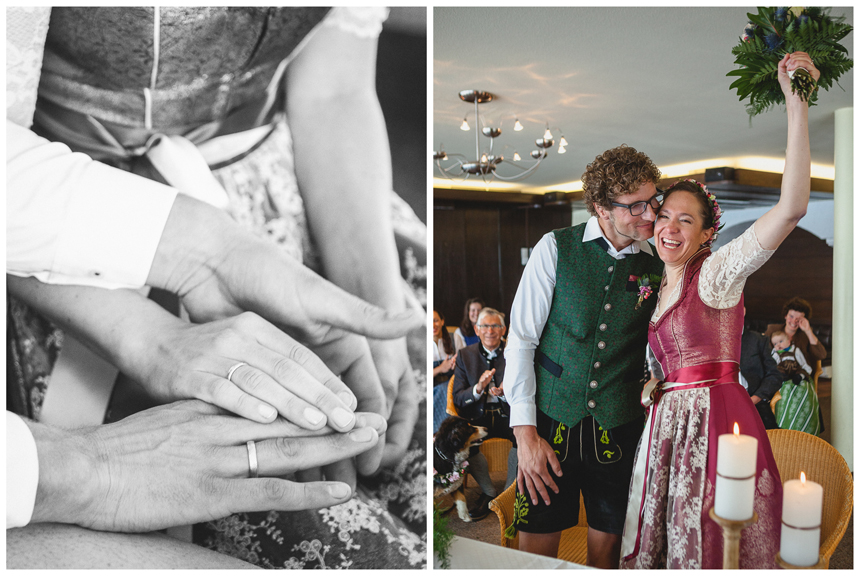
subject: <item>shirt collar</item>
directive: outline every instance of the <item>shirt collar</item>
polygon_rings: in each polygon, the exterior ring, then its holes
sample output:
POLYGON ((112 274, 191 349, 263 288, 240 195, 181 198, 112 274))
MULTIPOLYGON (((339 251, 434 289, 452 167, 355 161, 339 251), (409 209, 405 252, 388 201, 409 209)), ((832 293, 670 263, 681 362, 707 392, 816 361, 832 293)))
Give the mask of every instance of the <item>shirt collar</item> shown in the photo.
POLYGON ((481 342, 480 344, 481 349, 484 356, 491 359, 497 357, 498 357, 501 348, 501 344, 496 348, 492 351, 488 350, 481 342))
POLYGON ((591 216, 587 222, 583 237, 583 242, 593 241, 597 238, 602 237, 607 243, 609 247, 607 253, 612 257, 618 259, 619 256, 624 256, 630 254, 635 254, 642 251, 653 257, 653 253, 651 245, 647 240, 643 241, 634 242, 619 251, 615 249, 613 245, 606 237, 601 228, 596 216, 591 216))

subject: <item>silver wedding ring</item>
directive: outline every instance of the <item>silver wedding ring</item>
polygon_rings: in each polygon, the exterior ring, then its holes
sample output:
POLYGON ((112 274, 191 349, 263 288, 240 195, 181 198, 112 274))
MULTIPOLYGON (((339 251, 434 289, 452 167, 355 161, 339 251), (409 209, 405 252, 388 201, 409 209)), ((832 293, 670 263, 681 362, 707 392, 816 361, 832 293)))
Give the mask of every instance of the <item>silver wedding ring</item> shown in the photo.
POLYGON ((256 448, 255 441, 251 440, 246 443, 248 452, 249 470, 249 478, 258 478, 258 464, 256 452, 256 448))
POLYGON ((232 382, 232 377, 234 373, 239 367, 247 365, 245 362, 238 362, 229 369, 227 375, 227 380, 232 382))

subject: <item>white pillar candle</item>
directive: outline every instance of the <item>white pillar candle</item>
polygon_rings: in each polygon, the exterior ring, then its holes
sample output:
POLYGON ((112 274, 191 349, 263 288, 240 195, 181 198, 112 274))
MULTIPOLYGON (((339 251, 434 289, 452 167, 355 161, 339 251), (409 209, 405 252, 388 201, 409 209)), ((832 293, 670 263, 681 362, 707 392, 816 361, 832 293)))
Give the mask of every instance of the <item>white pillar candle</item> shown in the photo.
POLYGON ((785 562, 798 566, 813 566, 819 561, 820 529, 822 515, 823 487, 819 484, 805 479, 805 474, 801 473, 801 480, 788 480, 784 485, 780 555, 785 562))
POLYGON ((758 440, 753 437, 739 434, 738 423, 734 424, 734 434, 723 434, 718 437, 717 470, 714 507, 716 515, 724 519, 742 521, 752 518, 754 498, 758 440))

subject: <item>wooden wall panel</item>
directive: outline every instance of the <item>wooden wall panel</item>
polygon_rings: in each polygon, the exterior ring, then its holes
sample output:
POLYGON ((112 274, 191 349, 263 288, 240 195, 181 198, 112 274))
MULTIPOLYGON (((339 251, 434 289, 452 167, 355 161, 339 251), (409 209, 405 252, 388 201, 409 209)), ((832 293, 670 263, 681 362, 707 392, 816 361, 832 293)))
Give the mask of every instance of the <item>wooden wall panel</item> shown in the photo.
POLYGON ((491 203, 437 202, 434 213, 434 308, 442 312, 448 325, 458 325, 461 320, 464 302, 470 297, 481 297, 488 305, 499 309, 508 316, 523 269, 520 257, 520 247, 533 247, 543 234, 555 228, 569 226, 571 222, 570 206, 542 208, 504 203, 491 203))
POLYGON ((744 292, 748 319, 763 320, 774 323, 783 318, 782 307, 786 301, 795 296, 807 299, 812 307, 812 325, 832 326, 832 297, 833 249, 822 240, 805 230, 796 227, 768 262, 748 279, 744 292))

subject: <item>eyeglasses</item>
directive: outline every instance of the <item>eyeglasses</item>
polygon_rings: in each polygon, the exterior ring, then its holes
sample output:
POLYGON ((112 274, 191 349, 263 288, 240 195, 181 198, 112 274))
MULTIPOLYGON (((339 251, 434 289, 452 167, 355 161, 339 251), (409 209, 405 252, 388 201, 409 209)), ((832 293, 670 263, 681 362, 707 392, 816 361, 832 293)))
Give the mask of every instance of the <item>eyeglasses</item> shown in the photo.
POLYGON ((483 329, 501 329, 505 327, 503 325, 495 324, 478 324, 477 327, 483 329))
POLYGON ((638 216, 642 214, 646 211, 648 204, 656 212, 661 206, 664 194, 660 192, 647 201, 641 201, 630 204, 626 204, 614 202, 611 203, 612 206, 627 208, 630 212, 631 216, 638 216))

